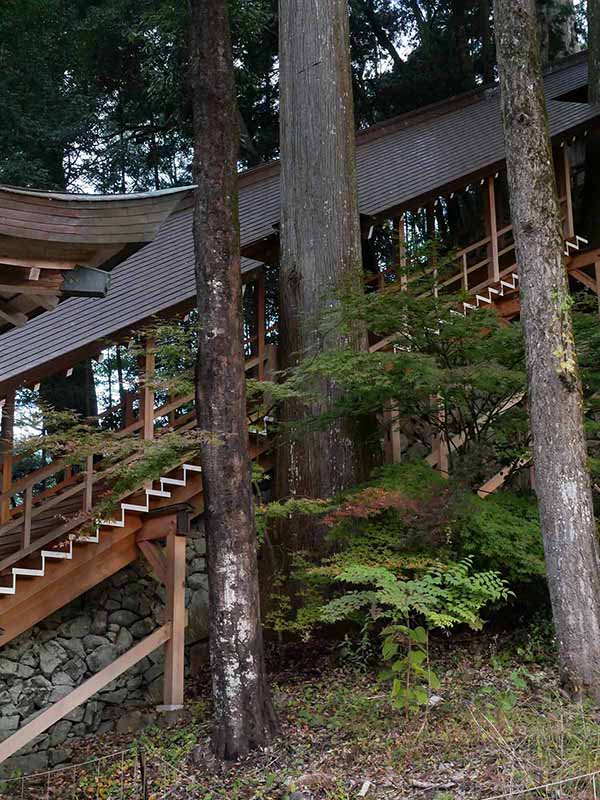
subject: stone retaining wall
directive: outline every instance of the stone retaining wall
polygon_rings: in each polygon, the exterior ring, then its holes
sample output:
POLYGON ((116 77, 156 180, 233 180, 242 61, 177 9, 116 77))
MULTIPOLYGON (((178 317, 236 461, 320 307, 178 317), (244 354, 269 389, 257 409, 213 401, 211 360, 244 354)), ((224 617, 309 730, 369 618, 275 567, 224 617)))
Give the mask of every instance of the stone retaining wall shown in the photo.
MULTIPOLYGON (((144 559, 140 560, 108 579, 24 634, 0 649, 0 740, 6 738, 41 710, 60 699, 93 674, 102 669, 164 622, 164 589, 150 571, 144 559)), ((59 722, 25 750, 0 766, 0 777, 6 777, 18 769, 25 773, 47 769, 69 760, 71 740, 88 734, 134 730, 153 720, 153 714, 143 710, 162 702, 163 647, 131 669, 88 702, 59 722)), ((189 646, 206 641, 208 598, 204 535, 196 529, 188 543, 186 604, 191 615, 186 637, 189 646)))

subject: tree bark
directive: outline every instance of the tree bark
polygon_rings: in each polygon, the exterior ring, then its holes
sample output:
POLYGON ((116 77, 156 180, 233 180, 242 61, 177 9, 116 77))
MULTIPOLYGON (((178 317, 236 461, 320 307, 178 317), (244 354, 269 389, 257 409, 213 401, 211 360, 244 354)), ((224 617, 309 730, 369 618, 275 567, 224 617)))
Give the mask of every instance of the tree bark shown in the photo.
MULTIPOLYGON (((360 227, 357 203, 353 102, 349 53, 348 9, 346 0, 282 0, 280 7, 280 68, 281 188, 280 351, 283 368, 294 367, 300 360, 350 344, 348 339, 324 316, 337 306, 340 291, 363 292, 360 227)), ((332 424, 324 431, 306 433, 281 448, 278 457, 278 491, 282 496, 329 497, 363 479, 371 452, 378 450, 373 441, 365 445, 369 422, 339 422, 332 424)), ((320 386, 324 399, 307 408, 288 402, 282 412, 284 422, 324 412, 338 394, 331 381, 320 386)), ((366 333, 359 330, 351 343, 357 347, 366 347, 366 333)))
POLYGON ((525 335, 528 376, 528 395, 536 481, 550 595, 559 648, 560 665, 565 685, 574 696, 585 694, 600 698, 600 566, 583 422, 582 391, 573 338, 568 281, 564 262, 560 213, 543 91, 534 0, 496 0, 496 33, 510 197, 520 281, 521 315, 525 335))
POLYGON ((543 67, 563 58, 577 51, 577 40, 575 26, 576 15, 573 0, 538 0, 538 17, 541 60, 543 67))
POLYGON ((235 759, 268 742, 278 729, 266 677, 258 586, 257 548, 246 421, 245 373, 242 340, 241 286, 237 175, 239 132, 227 4, 217 0, 191 0, 191 43, 190 66, 194 119, 194 173, 197 184, 194 219, 199 329, 196 404, 199 428, 209 434, 210 440, 200 445, 203 475, 209 582, 210 646, 215 712, 214 751, 220 758, 235 759))

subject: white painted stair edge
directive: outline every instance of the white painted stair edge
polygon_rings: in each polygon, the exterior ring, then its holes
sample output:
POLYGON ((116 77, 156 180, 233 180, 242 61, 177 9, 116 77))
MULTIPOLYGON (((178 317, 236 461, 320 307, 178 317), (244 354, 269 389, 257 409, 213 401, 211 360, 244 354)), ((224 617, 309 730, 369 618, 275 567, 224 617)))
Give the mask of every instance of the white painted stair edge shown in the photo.
POLYGON ((199 473, 203 471, 199 465, 185 464, 182 466, 183 472, 183 479, 178 479, 166 477, 159 479, 161 489, 145 489, 146 501, 145 505, 141 505, 124 502, 120 504, 121 512, 121 519, 111 520, 98 520, 94 535, 89 536, 77 535, 68 538, 68 549, 62 550, 40 550, 41 564, 39 569, 12 567, 12 586, 0 586, 0 595, 16 595, 17 576, 34 577, 44 577, 46 570, 46 561, 50 559, 69 560, 73 558, 73 543, 83 543, 98 544, 100 540, 100 526, 121 528, 125 527, 127 511, 146 513, 150 511, 151 498, 171 498, 171 492, 165 489, 165 485, 169 486, 186 487, 188 480, 188 473, 199 473))

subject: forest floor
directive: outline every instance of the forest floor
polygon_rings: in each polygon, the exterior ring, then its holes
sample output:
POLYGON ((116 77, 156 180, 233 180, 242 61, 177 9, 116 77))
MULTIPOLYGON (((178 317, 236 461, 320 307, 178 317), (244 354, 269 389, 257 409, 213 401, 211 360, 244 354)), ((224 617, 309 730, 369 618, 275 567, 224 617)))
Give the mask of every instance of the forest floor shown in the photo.
POLYGON ((282 735, 270 748, 227 767, 215 762, 209 752, 210 714, 208 679, 200 681, 185 716, 173 728, 152 727, 134 737, 110 736, 85 739, 74 756, 74 763, 102 755, 106 760, 92 763, 86 768, 59 773, 36 795, 29 786, 24 797, 141 798, 139 747, 144 746, 149 800, 196 798, 203 800, 347 800, 364 797, 368 800, 411 798, 427 800, 479 800, 499 796, 519 798, 593 798, 597 796, 590 777, 525 794, 522 790, 600 771, 600 710, 589 704, 571 704, 560 690, 556 668, 550 658, 538 658, 536 639, 522 639, 520 644, 489 635, 438 645, 435 660, 442 685, 431 707, 408 715, 390 705, 389 686, 378 681, 377 668, 361 668, 331 653, 316 655, 311 647, 299 648, 281 664, 272 678, 282 735))

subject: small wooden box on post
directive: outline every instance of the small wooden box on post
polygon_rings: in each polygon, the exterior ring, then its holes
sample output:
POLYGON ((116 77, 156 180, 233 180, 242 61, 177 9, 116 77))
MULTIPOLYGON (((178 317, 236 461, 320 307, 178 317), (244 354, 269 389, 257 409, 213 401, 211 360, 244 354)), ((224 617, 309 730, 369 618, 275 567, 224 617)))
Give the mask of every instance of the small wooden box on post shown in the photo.
POLYGON ((185 649, 186 610, 185 605, 186 562, 186 542, 191 530, 190 521, 190 512, 194 509, 189 503, 178 503, 153 510, 147 513, 147 521, 138 537, 138 546, 152 567, 158 578, 164 583, 166 591, 166 615, 165 624, 171 623, 171 635, 166 644, 164 674, 163 703, 157 710, 165 712, 177 712, 183 708, 184 699, 185 649), (163 549, 157 542, 165 539, 166 545, 163 549))

